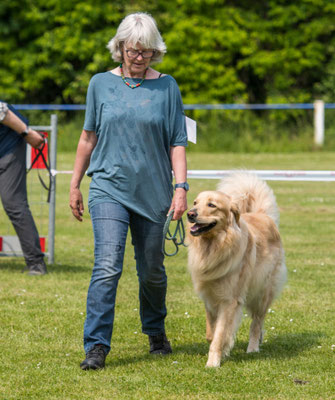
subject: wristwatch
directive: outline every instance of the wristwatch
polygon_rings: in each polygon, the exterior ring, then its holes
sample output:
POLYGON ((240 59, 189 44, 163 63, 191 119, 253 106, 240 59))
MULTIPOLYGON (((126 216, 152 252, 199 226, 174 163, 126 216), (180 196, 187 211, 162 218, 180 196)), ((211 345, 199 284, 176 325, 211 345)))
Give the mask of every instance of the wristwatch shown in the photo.
POLYGON ((24 131, 19 134, 23 137, 27 136, 29 131, 29 128, 28 125, 24 131))
POLYGON ((175 184, 174 189, 181 188, 182 188, 186 191, 190 190, 189 189, 189 184, 186 182, 181 182, 183 183, 179 183, 175 184))

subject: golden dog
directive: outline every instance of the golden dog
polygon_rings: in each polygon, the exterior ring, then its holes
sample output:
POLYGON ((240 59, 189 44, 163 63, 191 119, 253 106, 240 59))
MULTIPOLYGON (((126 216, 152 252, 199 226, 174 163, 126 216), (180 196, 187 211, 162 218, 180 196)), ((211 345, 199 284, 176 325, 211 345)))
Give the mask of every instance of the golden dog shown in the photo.
POLYGON ((210 344, 207 367, 219 367, 222 357, 227 357, 234 344, 234 339, 241 320, 243 306, 245 306, 252 319, 249 341, 247 352, 258 352, 263 334, 263 323, 269 306, 280 292, 286 280, 286 269, 283 249, 278 229, 279 219, 279 212, 273 192, 266 183, 253 174, 238 172, 222 180, 218 187, 218 191, 206 191, 199 194, 194 202, 193 208, 187 213, 188 223, 188 264, 195 290, 204 303, 206 311, 206 337, 210 344))

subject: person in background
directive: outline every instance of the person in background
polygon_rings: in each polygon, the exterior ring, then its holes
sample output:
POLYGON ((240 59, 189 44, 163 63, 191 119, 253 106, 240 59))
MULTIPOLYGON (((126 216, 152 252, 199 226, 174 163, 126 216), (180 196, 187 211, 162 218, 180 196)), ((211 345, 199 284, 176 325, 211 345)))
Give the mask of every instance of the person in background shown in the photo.
POLYGON ((165 330, 167 278, 163 264, 164 256, 162 249, 164 223, 170 210, 174 210, 173 219, 180 219, 187 208, 187 174, 185 150, 187 139, 184 111, 180 92, 176 82, 172 76, 163 74, 152 68, 151 64, 161 61, 166 49, 154 19, 146 13, 133 13, 124 18, 108 46, 113 58, 120 65, 111 70, 93 75, 88 88, 84 127, 79 141, 70 191, 70 206, 75 217, 81 222, 84 210, 80 184, 85 171, 92 179, 90 186, 88 204, 94 232, 95 260, 87 297, 87 313, 84 328, 84 348, 87 356, 80 365, 82 369, 99 369, 105 367, 105 358, 109 351, 113 328, 116 292, 122 270, 127 233, 130 226, 135 255, 139 287, 140 315, 143 333, 149 336, 150 353, 165 355, 172 352, 165 330), (176 183, 173 195, 172 169, 176 183))
POLYGON ((3 206, 18 236, 26 263, 26 268, 22 271, 28 273, 28 275, 43 275, 47 273, 46 266, 44 260, 44 255, 41 250, 39 236, 35 223, 30 210, 27 198, 26 179, 26 142, 35 148, 40 147, 43 143, 44 139, 39 133, 33 130, 28 127, 28 120, 10 105, 0 100, 0 195, 3 206))

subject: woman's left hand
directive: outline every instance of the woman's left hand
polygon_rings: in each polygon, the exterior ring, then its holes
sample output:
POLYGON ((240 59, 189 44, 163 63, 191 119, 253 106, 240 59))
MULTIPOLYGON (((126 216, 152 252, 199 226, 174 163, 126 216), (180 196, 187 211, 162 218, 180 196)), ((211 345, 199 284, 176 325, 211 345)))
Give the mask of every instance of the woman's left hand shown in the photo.
POLYGON ((37 148, 41 147, 45 140, 43 135, 29 128, 28 133, 25 137, 26 142, 30 144, 32 147, 37 148))
POLYGON ((188 208, 187 203, 187 192, 182 188, 177 188, 174 195, 168 214, 174 209, 173 221, 174 220, 180 220, 183 214, 187 209, 188 208))

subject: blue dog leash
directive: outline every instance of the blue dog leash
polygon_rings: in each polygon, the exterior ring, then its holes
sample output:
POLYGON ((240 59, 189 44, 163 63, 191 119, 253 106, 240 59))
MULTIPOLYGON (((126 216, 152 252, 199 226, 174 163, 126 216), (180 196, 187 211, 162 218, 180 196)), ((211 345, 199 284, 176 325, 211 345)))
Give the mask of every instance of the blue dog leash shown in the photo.
POLYGON ((163 235, 162 250, 166 256, 173 256, 177 254, 179 250, 179 246, 182 245, 186 247, 188 246, 184 243, 185 239, 185 232, 184 225, 182 219, 179 219, 176 226, 175 231, 172 236, 169 228, 172 218, 173 218, 174 210, 171 210, 169 214, 165 223, 163 231, 163 235), (165 249, 165 240, 172 241, 175 247, 175 251, 171 253, 168 253, 165 249))

